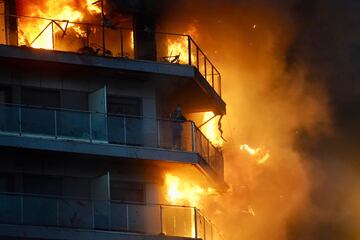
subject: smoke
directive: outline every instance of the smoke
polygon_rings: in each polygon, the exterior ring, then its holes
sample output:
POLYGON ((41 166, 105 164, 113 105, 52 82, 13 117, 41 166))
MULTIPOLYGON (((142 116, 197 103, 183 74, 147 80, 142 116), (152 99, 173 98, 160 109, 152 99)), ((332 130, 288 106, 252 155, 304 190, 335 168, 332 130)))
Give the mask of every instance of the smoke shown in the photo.
POLYGON ((359 105, 359 81, 355 81, 359 75, 359 20, 355 13, 359 4, 354 1, 263 1, 207 0, 170 2, 160 26, 166 31, 187 32, 193 25, 198 30, 195 39, 222 73, 223 97, 227 104, 227 115, 223 121, 226 142, 224 146, 225 162, 225 178, 231 189, 227 193, 210 202, 205 210, 223 232, 226 239, 358 239, 355 226, 359 223, 359 164, 356 160, 360 154, 355 145, 358 130, 359 110, 355 110, 359 105), (258 165, 252 156, 239 150, 241 144, 264 148, 271 154, 266 164, 258 165))

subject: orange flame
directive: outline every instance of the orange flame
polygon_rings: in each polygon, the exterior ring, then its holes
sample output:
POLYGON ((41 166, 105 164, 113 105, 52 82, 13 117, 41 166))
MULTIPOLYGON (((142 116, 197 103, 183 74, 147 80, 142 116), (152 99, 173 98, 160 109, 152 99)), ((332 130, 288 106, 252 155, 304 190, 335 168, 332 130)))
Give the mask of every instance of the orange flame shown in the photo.
MULTIPOLYGON (((223 144, 223 140, 219 131, 218 128, 216 119, 214 118, 204 125, 201 129, 204 133, 205 135, 210 141, 213 145, 217 147, 221 147, 223 144)), ((214 113, 212 112, 205 112, 203 116, 203 120, 201 121, 205 122, 214 117, 214 113)))
POLYGON ((257 148, 253 148, 246 144, 244 144, 240 146, 240 150, 243 151, 247 152, 250 155, 254 157, 254 159, 256 159, 257 164, 261 165, 268 161, 268 160, 270 157, 270 153, 258 147, 257 148))
POLYGON ((45 19, 24 18, 24 17, 19 19, 19 34, 18 32, 19 45, 23 45, 30 46, 34 48, 53 49, 54 47, 54 36, 58 33, 62 33, 65 29, 74 31, 76 37, 85 37, 85 33, 80 26, 72 23, 66 23, 69 22, 82 22, 86 15, 100 14, 101 10, 97 4, 93 4, 95 0, 88 0, 84 2, 78 2, 70 0, 47 0, 39 4, 31 4, 27 2, 23 4, 23 9, 21 9, 23 15, 27 16, 45 18, 45 19), (46 19, 50 19, 59 20, 54 23, 46 19))
POLYGON ((206 188, 201 187, 193 183, 182 179, 169 173, 168 172, 165 176, 166 195, 166 199, 170 204, 177 205, 189 205, 193 207, 200 207, 201 201, 203 197, 216 194, 216 190, 210 187, 206 188))

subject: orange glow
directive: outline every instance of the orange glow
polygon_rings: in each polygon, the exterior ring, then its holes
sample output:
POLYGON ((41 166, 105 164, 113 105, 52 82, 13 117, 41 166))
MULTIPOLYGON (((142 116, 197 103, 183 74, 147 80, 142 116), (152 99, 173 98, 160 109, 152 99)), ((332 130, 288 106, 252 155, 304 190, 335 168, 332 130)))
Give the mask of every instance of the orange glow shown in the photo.
POLYGON ((96 3, 96 0, 86 0, 88 12, 89 10, 91 13, 100 14, 102 12, 101 5, 100 3, 95 4, 93 3, 96 3))
POLYGON ((244 144, 240 146, 240 150, 245 152, 252 156, 259 165, 263 164, 268 161, 268 160, 270 157, 270 153, 258 147, 257 148, 253 148, 246 144, 244 144))
POLYGON ((28 18, 23 17, 19 19, 19 34, 18 32, 19 45, 23 45, 30 46, 34 48, 53 49, 54 47, 54 37, 57 33, 61 33, 61 35, 66 28, 66 34, 72 30, 77 38, 84 37, 86 36, 85 31, 78 25, 71 23, 67 23, 68 21, 73 22, 82 22, 87 15, 99 14, 101 10, 97 4, 93 4, 94 0, 88 0, 79 4, 71 0, 46 0, 46 3, 42 2, 41 6, 36 4, 24 3, 22 9, 21 8, 22 15, 34 17, 38 17, 57 20, 56 23, 51 24, 51 20, 28 18))
POLYGON ((183 36, 184 37, 179 37, 175 40, 168 39, 168 45, 167 56, 169 57, 169 61, 171 61, 178 56, 179 62, 179 63, 183 63, 187 64, 189 61, 188 45, 188 41, 187 37, 183 36))
MULTIPOLYGON (((170 63, 173 60, 178 57, 178 63, 183 64, 189 64, 189 46, 188 37, 185 33, 184 36, 173 36, 168 38, 167 41, 167 55, 169 58, 170 63)), ((197 35, 197 30, 194 25, 190 25, 188 31, 187 31, 189 35, 193 36, 197 35)), ((196 56, 193 54, 193 50, 191 53, 191 59, 193 64, 196 60, 196 56)))
MULTIPOLYGON (((223 144, 223 140, 219 131, 216 118, 214 118, 203 126, 201 129, 202 131, 205 135, 210 141, 213 145, 217 147, 221 147, 223 144)), ((212 118, 214 115, 214 113, 212 112, 208 112, 204 113, 202 121, 205 122, 212 118)))
POLYGON ((166 199, 170 204, 177 205, 188 205, 199 208, 203 197, 216 194, 216 190, 212 188, 208 187, 206 189, 189 181, 184 180, 180 178, 169 173, 165 174, 166 199))

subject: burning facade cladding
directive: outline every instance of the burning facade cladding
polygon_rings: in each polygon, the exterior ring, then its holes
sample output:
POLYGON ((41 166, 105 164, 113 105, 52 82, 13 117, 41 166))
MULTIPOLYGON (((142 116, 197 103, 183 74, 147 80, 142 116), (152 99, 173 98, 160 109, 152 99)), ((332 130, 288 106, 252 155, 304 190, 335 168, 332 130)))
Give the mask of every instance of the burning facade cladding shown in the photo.
POLYGON ((184 238, 221 239, 221 235, 211 223, 197 208, 202 195, 218 192, 225 188, 222 152, 215 139, 208 139, 198 128, 202 121, 195 118, 196 113, 212 112, 217 115, 225 114, 225 104, 221 97, 221 74, 189 35, 157 33, 155 12, 147 13, 139 11, 141 5, 125 1, 116 7, 110 2, 90 0, 84 1, 56 0, 38 1, 16 0, 0 1, 0 161, 0 239, 16 238, 67 239, 129 239, 184 238), (172 112, 177 109, 177 118, 172 112))

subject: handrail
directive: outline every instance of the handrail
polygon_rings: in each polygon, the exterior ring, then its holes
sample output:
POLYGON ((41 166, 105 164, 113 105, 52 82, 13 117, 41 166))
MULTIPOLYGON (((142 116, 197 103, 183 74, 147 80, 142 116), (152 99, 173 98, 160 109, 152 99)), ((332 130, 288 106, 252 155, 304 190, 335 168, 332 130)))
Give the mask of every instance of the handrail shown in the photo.
POLYGON ((153 147, 162 149, 175 148, 182 151, 195 152, 217 173, 223 175, 223 170, 219 163, 223 161, 222 152, 216 147, 211 142, 192 121, 175 121, 171 119, 162 119, 140 116, 101 113, 79 110, 56 108, 50 108, 35 106, 28 106, 20 104, 6 103, 0 103, 0 107, 3 106, 10 109, 15 114, 18 121, 11 123, 17 125, 9 129, 9 127, 0 125, 0 131, 8 131, 17 133, 21 136, 25 134, 44 136, 57 139, 69 139, 82 141, 86 141, 92 143, 102 143, 120 145, 135 145, 139 144, 145 147, 153 147), (157 125, 152 135, 144 138, 132 129, 126 129, 130 126, 145 126, 143 120, 150 120, 157 125), (29 126, 29 124, 36 124, 35 120, 30 119, 25 115, 35 117, 46 118, 49 125, 38 127, 29 126), (197 143, 197 137, 198 133, 205 140, 209 150, 205 153, 201 150, 203 141, 197 143), (123 125, 121 129, 112 128, 115 127, 107 122, 112 120, 112 116, 118 125, 120 120, 123 125), (191 129, 180 130, 171 124, 179 124, 182 126, 191 126, 191 129), (110 136, 108 132, 109 128, 116 130, 110 136), (85 125, 76 125, 76 119, 80 119, 80 122, 85 125), (215 155, 210 157, 210 151, 215 151, 215 155), (62 113, 74 114, 62 116, 62 113), (173 144, 165 141, 170 141, 172 138, 173 144), (132 137, 132 140, 127 140, 128 137, 132 137), (191 139, 191 148, 190 142, 185 139, 191 139), (134 120, 142 122, 130 122, 134 120), (159 125, 165 123, 171 125, 159 125), (25 112, 32 110, 36 112, 25 112), (41 114, 46 113, 46 115, 41 114))
MULTIPOLYGON (((140 203, 129 203, 116 201, 106 200, 85 199, 72 197, 58 196, 53 196, 42 194, 21 193, 13 192, 0 192, 0 197, 6 196, 19 198, 20 201, 13 201, 16 199, 10 199, 15 203, 10 206, 6 205, 0 205, 0 212, 7 214, 12 213, 14 217, 9 223, 53 226, 62 227, 76 227, 88 229, 106 229, 111 231, 132 232, 141 229, 140 232, 145 235, 157 233, 162 235, 170 226, 170 232, 164 233, 172 236, 197 238, 202 233, 204 240, 219 240, 224 239, 222 235, 211 221, 196 207, 171 205, 172 204, 140 203), (140 207, 155 207, 156 213, 152 212, 143 211, 142 214, 151 214, 152 230, 148 231, 146 226, 151 222, 140 220, 140 226, 136 224, 135 228, 129 226, 130 219, 135 220, 140 217, 141 219, 141 214, 129 215, 129 206, 140 207), (35 215, 31 214, 32 204, 36 204, 36 200, 40 200, 42 204, 49 204, 45 215, 35 215), (166 213, 166 209, 176 208, 193 211, 193 215, 185 215, 171 211, 166 213), (190 222, 192 226, 191 228, 174 225, 174 221, 167 221, 172 218, 182 221, 190 222), (113 215, 112 208, 118 206, 126 206, 122 211, 126 211, 126 215, 113 215), (61 204, 61 201, 81 201, 85 203, 78 205, 61 204), (102 219, 106 218, 108 221, 96 223, 96 218, 100 216, 102 219), (197 221, 200 216, 204 221, 201 226, 197 226, 197 221), (81 210, 86 209, 92 210, 82 215, 81 210), (111 221, 114 216, 119 220, 115 223, 111 221), (81 213, 76 215, 76 221, 73 221, 74 213, 81 213), (215 231, 219 238, 214 238, 213 231, 215 231), (101 201, 106 205, 96 205, 101 201), (158 225, 153 225, 153 220, 157 221, 158 225), (212 232, 208 237, 207 231, 212 232), (125 228, 123 221, 127 222, 125 228), (45 198, 50 202, 44 202, 45 198), (18 211, 19 215, 15 214, 18 211), (156 220, 157 216, 160 219, 156 220), (46 221, 50 219, 50 222, 46 221)), ((7 223, 8 219, 0 217, 2 223, 7 223)))

